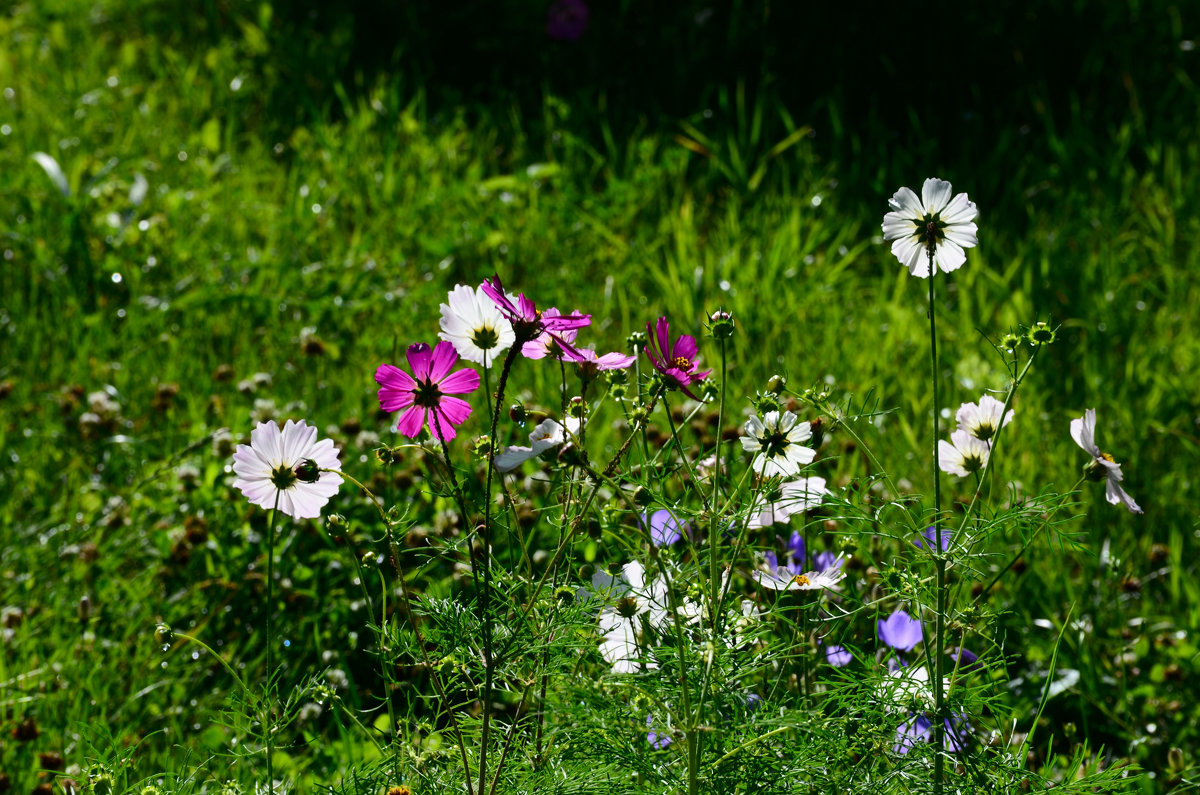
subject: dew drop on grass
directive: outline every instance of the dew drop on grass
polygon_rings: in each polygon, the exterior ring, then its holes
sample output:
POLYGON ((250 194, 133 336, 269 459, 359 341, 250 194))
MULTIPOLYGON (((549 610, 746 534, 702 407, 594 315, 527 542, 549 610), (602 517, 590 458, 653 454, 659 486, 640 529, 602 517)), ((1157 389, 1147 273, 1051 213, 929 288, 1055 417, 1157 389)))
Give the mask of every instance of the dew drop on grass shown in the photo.
POLYGON ((291 644, 291 643, 290 639, 285 639, 283 642, 283 646, 286 648, 290 648, 291 644))
POLYGON ((191 654, 191 658, 194 660, 198 660, 201 654, 197 651, 193 651, 191 654))

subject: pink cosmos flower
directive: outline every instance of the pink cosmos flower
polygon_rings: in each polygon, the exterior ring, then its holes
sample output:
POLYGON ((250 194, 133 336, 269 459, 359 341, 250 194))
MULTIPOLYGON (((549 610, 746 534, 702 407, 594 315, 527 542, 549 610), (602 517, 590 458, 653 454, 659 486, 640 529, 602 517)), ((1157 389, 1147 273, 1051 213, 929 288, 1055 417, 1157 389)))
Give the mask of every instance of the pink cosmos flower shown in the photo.
POLYGON ((512 325, 518 346, 536 340, 544 333, 548 333, 559 346, 565 350, 574 351, 574 347, 563 339, 563 332, 590 325, 592 316, 574 312, 569 315, 561 315, 555 310, 553 315, 549 309, 544 313, 537 310, 535 304, 523 293, 518 295, 518 301, 516 306, 505 292, 499 276, 495 275, 490 279, 485 279, 481 288, 496 304, 512 325))
POLYGON ((698 346, 694 337, 683 334, 672 344, 669 333, 669 323, 666 317, 660 317, 654 327, 647 323, 647 331, 649 339, 645 352, 655 368, 663 377, 669 388, 678 388, 691 398, 696 399, 688 387, 705 379, 712 371, 698 372, 695 358, 698 352, 698 346))
POLYGON ((576 348, 573 354, 568 354, 566 358, 578 364, 581 374, 588 379, 595 378, 600 371, 604 371, 628 368, 636 361, 636 356, 614 352, 598 355, 592 348, 576 348))
MULTIPOLYGON (((535 359, 550 358, 555 359, 568 358, 567 350, 575 351, 574 345, 578 334, 577 330, 572 328, 563 330, 555 334, 545 330, 534 339, 525 343, 520 350, 526 358, 535 359), (567 344, 567 347, 560 345, 559 340, 567 344)), ((556 319, 564 317, 556 307, 552 307, 541 313, 542 322, 556 322, 556 319)), ((572 312, 572 317, 579 314, 572 312)))
POLYGON ((415 344, 408 347, 407 356, 413 376, 392 365, 381 364, 374 377, 380 385, 379 398, 381 408, 388 412, 408 409, 397 421, 397 431, 408 437, 416 437, 427 421, 433 437, 449 441, 456 437, 455 426, 463 424, 472 411, 467 401, 449 395, 469 393, 479 387, 480 375, 474 369, 465 369, 449 374, 459 357, 451 342, 441 341, 431 350, 427 344, 415 344))

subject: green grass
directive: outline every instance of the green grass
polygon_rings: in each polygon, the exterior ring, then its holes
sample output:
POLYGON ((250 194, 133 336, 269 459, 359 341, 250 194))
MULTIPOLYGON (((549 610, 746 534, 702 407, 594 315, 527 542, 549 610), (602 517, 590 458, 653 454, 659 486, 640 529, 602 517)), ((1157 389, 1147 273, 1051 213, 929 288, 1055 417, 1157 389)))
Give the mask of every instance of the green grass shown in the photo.
MULTIPOLYGON (((1065 635, 1057 666, 1079 671, 1079 684, 1047 705, 1044 738, 1065 755, 1080 738, 1157 773, 1142 790, 1166 791, 1168 749, 1182 747, 1188 767, 1198 764, 1195 627, 1200 625, 1195 492, 1200 449, 1194 372, 1200 359, 1200 186, 1199 92, 1183 68, 1161 73, 1176 103, 1133 104, 1126 120, 1097 127, 1084 106, 1050 109, 1037 88, 1023 98, 1029 129, 901 148, 879 129, 840 129, 836 101, 801 114, 742 84, 721 88, 711 116, 612 127, 600 109, 550 95, 535 118, 505 104, 450 110, 397 75, 379 74, 280 120, 269 100, 285 76, 273 67, 270 15, 210 5, 207 35, 170 34, 170 9, 155 4, 103 3, 100 14, 63 2, 51 9, 20 5, 0 20, 0 125, 0 381, 1 607, 16 607, 0 659, 0 725, 7 733, 30 715, 43 733, 35 742, 4 738, 0 766, 18 788, 33 788, 38 752, 56 750, 72 765, 130 754, 129 782, 160 772, 219 776, 234 732, 215 719, 234 685, 221 668, 187 646, 163 656, 151 637, 156 621, 167 620, 256 671, 261 664, 261 516, 238 497, 208 439, 220 426, 247 435, 256 397, 323 428, 357 424, 385 435, 371 374, 411 342, 436 338, 436 308, 450 286, 500 272, 509 286, 597 318, 589 339, 610 350, 662 312, 693 334, 718 306, 738 318, 729 371, 731 394, 750 396, 778 371, 798 390, 810 384, 873 397, 889 410, 870 441, 889 471, 920 493, 931 480, 925 285, 908 277, 879 239, 879 223, 894 189, 936 174, 980 205, 980 243, 962 270, 938 284, 947 406, 1004 385, 1004 372, 989 340, 1042 319, 1060 328, 1016 402, 1018 430, 999 476, 1028 492, 1074 483, 1084 458, 1068 437, 1068 420, 1095 406, 1101 445, 1124 463, 1127 488, 1147 511, 1139 518, 1110 507, 1090 485, 1079 498, 1081 550, 1039 541, 995 602, 1012 677, 1043 669, 1068 612, 1087 621, 1065 635), (80 425, 86 394, 105 388, 120 403, 120 418, 88 431, 80 425), (65 196, 31 157, 51 153, 70 182, 65 196), (246 395, 236 382, 262 371, 272 382, 246 395), (140 174, 150 187, 141 205, 129 201, 140 174), (181 480, 179 464, 197 467, 195 480, 181 480)), ((346 629, 365 622, 343 552, 311 524, 285 531, 286 682, 298 682, 330 665, 373 683, 372 664, 346 629)), ((322 782, 375 754, 356 731, 327 718, 308 747, 288 750, 282 768, 302 782, 322 782)), ((840 476, 866 475, 866 462, 835 432, 840 476)), ((371 452, 337 430, 351 466, 372 473, 371 452)), ((521 374, 511 394, 545 395, 555 380, 521 374)), ((423 526, 440 505, 416 495, 410 508, 423 526)), ((1012 553, 1020 539, 997 539, 994 551, 1012 553)), ((902 140, 922 140, 917 118, 902 140)), ((366 706, 379 693, 351 691, 366 706)))

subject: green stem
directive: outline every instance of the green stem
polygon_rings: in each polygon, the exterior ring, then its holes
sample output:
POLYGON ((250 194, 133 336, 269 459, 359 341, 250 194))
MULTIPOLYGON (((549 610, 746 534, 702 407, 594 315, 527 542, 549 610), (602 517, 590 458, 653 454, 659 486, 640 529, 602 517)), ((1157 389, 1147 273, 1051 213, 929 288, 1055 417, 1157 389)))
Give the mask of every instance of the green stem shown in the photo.
POLYGON ((274 793, 273 758, 273 685, 274 671, 273 650, 275 642, 272 618, 274 605, 273 592, 273 569, 276 523, 280 493, 277 489, 274 507, 271 513, 269 522, 266 584, 266 690, 264 700, 263 731, 265 735, 268 790, 269 795, 274 793))
POLYGON ((932 241, 928 250, 929 276, 929 306, 933 404, 934 486, 934 512, 933 521, 937 552, 936 561, 936 596, 934 666, 934 778, 934 794, 941 795, 944 791, 945 763, 944 678, 945 621, 947 591, 945 551, 942 534, 940 530, 941 508, 939 440, 940 436, 940 377, 937 350, 934 251, 932 241))

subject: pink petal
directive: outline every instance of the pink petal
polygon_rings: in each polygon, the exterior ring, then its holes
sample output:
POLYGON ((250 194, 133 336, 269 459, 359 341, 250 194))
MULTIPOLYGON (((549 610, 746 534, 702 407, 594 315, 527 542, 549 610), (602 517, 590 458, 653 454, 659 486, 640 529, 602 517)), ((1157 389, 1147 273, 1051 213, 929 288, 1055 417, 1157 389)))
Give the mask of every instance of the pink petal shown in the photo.
POLYGON ((522 319, 531 321, 535 319, 537 315, 535 304, 522 293, 521 293, 518 300, 519 304, 519 313, 522 319))
POLYGON ((478 388, 480 384, 480 377, 476 369, 464 368, 444 378, 439 385, 439 391, 445 394, 463 394, 471 392, 478 388))
POLYGON ((425 422, 425 408, 418 406, 412 406, 400 418, 397 423, 397 431, 403 435, 412 438, 417 436, 425 422))
POLYGON ((432 357, 432 365, 429 378, 434 383, 440 383, 458 360, 458 355, 452 343, 445 341, 439 341, 433 350, 432 357))
POLYGON ((472 410, 470 404, 464 400, 452 397, 443 396, 439 404, 438 410, 453 426, 461 425, 469 416, 472 410))
POLYGON ((375 380, 381 385, 378 394, 380 405, 384 411, 391 412, 408 407, 413 404, 416 383, 408 374, 392 365, 384 364, 377 369, 375 380))
POLYGON ((648 332, 651 332, 651 337, 657 341, 657 349, 664 359, 670 358, 670 352, 671 348, 669 334, 669 322, 665 316, 658 318, 655 329, 652 333, 648 322, 647 327, 648 332))
POLYGON ((435 439, 441 439, 448 442, 453 440, 457 436, 454 425, 439 407, 430 411, 429 416, 429 424, 431 433, 435 439))
POLYGON ((685 334, 679 337, 670 354, 671 358, 684 357, 690 361, 695 359, 698 350, 698 346, 694 337, 685 334))
POLYGON ((419 382, 429 381, 429 376, 432 356, 430 347, 426 344, 420 343, 408 346, 407 356, 414 378, 419 382))

